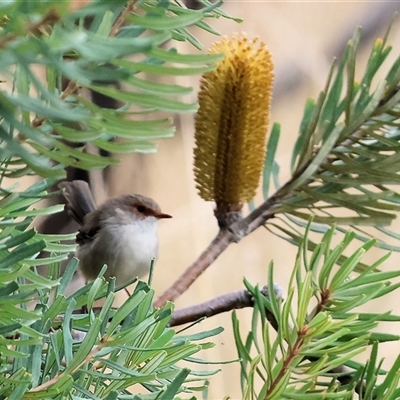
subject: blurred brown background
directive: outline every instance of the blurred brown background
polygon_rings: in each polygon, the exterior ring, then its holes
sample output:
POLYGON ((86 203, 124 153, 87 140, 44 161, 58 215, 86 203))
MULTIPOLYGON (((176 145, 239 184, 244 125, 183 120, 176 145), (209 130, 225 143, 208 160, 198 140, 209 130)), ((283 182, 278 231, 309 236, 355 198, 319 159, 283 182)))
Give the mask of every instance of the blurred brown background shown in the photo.
MULTIPOLYGON (((400 8, 397 2, 331 2, 326 1, 312 2, 228 1, 222 7, 228 14, 245 19, 242 24, 223 19, 208 21, 211 25, 223 34, 231 35, 235 31, 246 31, 249 37, 258 36, 265 42, 274 56, 276 77, 271 122, 281 122, 282 134, 277 159, 281 167, 281 183, 289 177, 288 167, 294 142, 296 138, 305 102, 308 97, 316 98, 319 92, 323 88, 333 57, 339 56, 358 25, 362 25, 366 32, 362 44, 362 50, 358 67, 362 69, 374 39, 383 35, 395 10, 400 8)), ((97 196, 100 203, 108 195, 137 192, 152 197, 158 201, 164 211, 174 216, 173 220, 161 221, 159 233, 161 243, 160 254, 155 270, 154 287, 159 294, 168 287, 203 250, 217 233, 217 225, 213 215, 213 205, 202 201, 197 195, 194 185, 192 167, 193 129, 193 115, 175 116, 177 132, 173 139, 160 141, 158 154, 124 156, 120 167, 109 170, 108 191, 97 196)), ((242 281, 244 276, 252 283, 266 284, 269 261, 274 260, 276 274, 275 279, 285 289, 294 261, 297 248, 260 229, 237 244, 231 245, 223 255, 216 261, 176 303, 177 307, 188 306, 243 287, 242 281)), ((231 327, 231 315, 227 313, 204 322, 191 330, 207 329, 222 325, 227 329, 216 338, 216 347, 202 355, 209 360, 216 361, 232 360, 237 357, 231 327)), ((238 363, 222 366, 223 371, 212 379, 210 384, 209 399, 219 399, 225 396, 235 399, 241 399, 238 363)), ((375 301, 368 311, 374 312, 390 310, 398 314, 398 294, 391 294, 383 302, 375 301)), ((380 350, 380 357, 386 357, 389 366, 400 350, 400 345, 383 345, 380 350)), ((389 41, 394 47, 393 56, 399 54, 400 32, 400 21, 396 22, 389 41)), ((202 41, 206 48, 217 38, 194 28, 193 33, 202 41)), ((239 311, 243 333, 250 329, 251 311, 239 311)), ((384 265, 385 269, 398 268, 400 254, 394 253, 384 265)), ((179 80, 180 84, 198 86, 199 77, 190 77, 179 80)), ((398 332, 399 324, 382 324, 380 329, 398 332)), ((186 44, 180 47, 184 53, 195 50, 186 44)), ((99 172, 94 172, 91 177, 95 186, 99 172)), ((263 199, 258 195, 257 203, 263 199)), ((374 257, 382 253, 375 251, 374 257)))

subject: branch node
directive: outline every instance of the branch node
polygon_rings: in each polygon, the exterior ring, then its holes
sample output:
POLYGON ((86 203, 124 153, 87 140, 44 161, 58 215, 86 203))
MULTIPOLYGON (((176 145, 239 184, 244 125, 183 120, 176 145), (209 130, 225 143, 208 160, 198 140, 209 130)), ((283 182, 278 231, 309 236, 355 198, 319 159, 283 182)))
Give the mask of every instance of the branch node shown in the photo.
POLYGON ((229 229, 234 235, 233 241, 236 243, 240 241, 244 236, 244 232, 240 230, 230 230, 230 226, 243 218, 241 210, 237 211, 222 211, 217 208, 214 210, 214 214, 218 222, 218 225, 221 230, 229 229))

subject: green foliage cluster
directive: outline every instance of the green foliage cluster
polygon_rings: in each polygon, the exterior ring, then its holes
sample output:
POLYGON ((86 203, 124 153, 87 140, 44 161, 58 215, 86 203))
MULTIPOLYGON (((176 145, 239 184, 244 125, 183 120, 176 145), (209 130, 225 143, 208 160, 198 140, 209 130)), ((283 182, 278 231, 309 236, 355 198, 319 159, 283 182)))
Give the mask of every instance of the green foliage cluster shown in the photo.
POLYGON ((203 340, 218 333, 221 329, 194 335, 178 335, 167 326, 173 309, 171 303, 160 309, 154 309, 152 305, 154 293, 146 284, 140 282, 131 297, 118 309, 112 308, 116 296, 114 282, 108 284, 100 277, 69 296, 65 292, 77 267, 78 261, 73 258, 61 279, 55 279, 59 270, 53 269, 49 278, 36 278, 34 282, 27 283, 28 276, 22 268, 14 274, 13 282, 1 287, 2 311, 2 321, 0 396, 7 399, 89 398, 115 399, 125 392, 124 398, 139 399, 144 397, 132 395, 128 389, 140 384, 148 390, 147 399, 172 399, 177 392, 189 392, 205 390, 204 379, 217 371, 193 371, 187 368, 180 368, 175 365, 180 360, 196 361, 190 357, 202 349, 208 349, 212 344, 203 340), (97 299, 104 299, 100 312, 94 305, 97 299), (32 299, 37 305, 31 310, 32 299), (76 314, 83 306, 87 309, 76 314))
POLYGON ((280 128, 276 123, 272 131, 264 178, 264 194, 268 196, 271 177, 279 188, 279 195, 283 200, 274 210, 275 214, 285 214, 285 224, 271 223, 268 228, 294 243, 299 243, 309 218, 313 217, 315 231, 324 232, 325 226, 333 223, 350 226, 358 233, 357 239, 365 242, 377 234, 384 239, 378 240, 377 245, 385 249, 399 251, 400 247, 393 240, 398 241, 399 235, 386 227, 395 219, 400 208, 400 194, 397 189, 400 179, 399 171, 400 139, 399 131, 400 103, 400 56, 396 57, 385 74, 384 65, 392 49, 388 42, 389 29, 383 39, 377 39, 372 47, 369 58, 359 81, 355 77, 358 50, 362 31, 358 29, 348 44, 341 60, 333 63, 326 85, 316 101, 309 99, 306 104, 292 156, 292 179, 284 185, 280 186, 278 176, 279 168, 274 157, 279 138, 280 128), (366 231, 365 226, 374 228, 366 231))
POLYGON ((337 270, 333 269, 355 238, 355 233, 349 231, 340 243, 333 245, 335 226, 327 231, 311 255, 307 248, 308 231, 301 242, 285 300, 274 285, 272 264, 270 265, 268 287, 276 290, 269 290, 266 297, 259 289, 246 282, 246 287, 254 295, 255 301, 251 332, 242 340, 237 315, 233 313, 234 332, 241 365, 243 399, 310 399, 353 399, 356 391, 362 399, 394 400, 400 396, 399 355, 389 371, 383 369, 378 358, 378 343, 389 341, 399 341, 400 336, 376 331, 379 321, 400 321, 400 316, 392 315, 390 311, 375 314, 355 311, 357 307, 362 306, 399 288, 400 284, 390 280, 400 277, 400 271, 377 272, 377 268, 387 259, 388 254, 367 267, 364 272, 358 275, 355 270, 362 257, 376 244, 373 239, 360 247, 337 270), (356 362, 353 357, 368 351, 369 344, 373 346, 368 364, 356 362), (274 335, 267 318, 278 331, 274 335))
POLYGON ((147 399, 170 399, 179 393, 205 390, 212 371, 205 372, 176 366, 179 361, 199 362, 192 355, 211 346, 205 339, 221 331, 205 332, 198 336, 178 335, 167 326, 173 309, 171 303, 158 310, 152 307, 153 291, 141 282, 128 301, 116 311, 112 307, 116 289, 113 283, 107 284, 100 278, 69 296, 65 291, 77 266, 77 261, 73 259, 60 279, 60 264, 76 247, 69 243, 75 235, 46 235, 37 233, 32 226, 34 218, 59 212, 64 206, 38 207, 38 202, 51 196, 51 187, 65 175, 65 167, 70 166, 83 169, 103 168, 119 160, 87 152, 87 145, 113 153, 147 152, 155 150, 155 140, 171 136, 174 132, 170 117, 152 117, 156 112, 177 113, 196 110, 196 104, 189 104, 177 98, 192 92, 190 87, 154 82, 156 76, 178 76, 201 73, 211 69, 221 55, 187 55, 179 53, 172 45, 177 41, 188 41, 200 49, 201 45, 187 29, 191 24, 214 33, 204 18, 224 15, 217 5, 205 1, 202 11, 194 11, 168 1, 94 1, 75 11, 69 11, 72 1, 11 1, 0 4, 0 329, 0 399, 90 398, 95 399, 138 398, 128 387, 145 389, 147 399), (115 110, 100 108, 85 94, 85 89, 109 96, 121 103, 121 107, 115 110), (42 178, 26 190, 21 190, 10 179, 32 175, 42 178), (36 268, 43 265, 47 268, 46 277, 39 275, 36 268), (103 299, 104 303, 100 311, 94 307, 94 300, 103 299), (136 13, 124 13, 126 9, 136 13))
POLYGON ((69 296, 65 292, 79 262, 73 259, 60 280, 53 277, 59 275, 57 268, 52 269, 49 278, 39 278, 32 272, 29 276, 22 267, 16 274, 17 280, 2 287, 0 300, 2 312, 2 325, 0 394, 1 398, 16 399, 80 398, 99 399, 115 399, 125 392, 125 399, 142 399, 126 390, 141 383, 150 393, 145 398, 170 399, 177 393, 205 390, 204 379, 217 371, 194 371, 188 368, 180 368, 175 365, 180 360, 194 361, 190 356, 213 345, 203 340, 218 333, 221 329, 194 335, 178 335, 167 326, 173 309, 171 303, 160 309, 154 309, 152 305, 154 293, 145 283, 139 283, 131 297, 118 309, 112 308, 115 298, 115 289, 113 283, 109 285, 100 277, 69 296), (100 313, 94 305, 98 299, 104 300, 100 313), (35 276, 34 282, 28 284, 26 277, 35 276), (82 307, 86 307, 86 312, 77 313, 82 307), (31 309, 33 299, 37 305, 31 309))
POLYGON ((221 55, 181 55, 175 48, 165 45, 171 41, 188 41, 198 47, 202 46, 187 29, 191 24, 215 33, 204 20, 205 16, 216 17, 221 14, 216 4, 207 6, 200 11, 193 11, 166 1, 147 1, 131 2, 132 6, 138 8, 138 13, 127 17, 128 23, 117 30, 119 16, 126 6, 126 1, 96 1, 74 12, 68 12, 69 2, 24 1, 1 4, 2 19, 0 47, 1 51, 0 68, 2 74, 0 103, 2 119, 0 134, 2 142, 2 169, 5 176, 15 177, 32 172, 42 176, 60 178, 65 176, 64 167, 69 165, 80 168, 101 168, 119 161, 111 158, 85 152, 85 144, 90 143, 96 147, 113 153, 146 152, 155 150, 154 140, 171 136, 174 131, 169 117, 145 119, 143 115, 159 111, 178 113, 196 110, 196 106, 176 98, 191 93, 192 88, 153 81, 156 76, 178 76, 202 73, 213 68, 213 64, 221 55), (85 88, 113 98, 125 105, 116 110, 101 108, 83 95, 85 88), (124 87, 116 89, 115 84, 124 87))

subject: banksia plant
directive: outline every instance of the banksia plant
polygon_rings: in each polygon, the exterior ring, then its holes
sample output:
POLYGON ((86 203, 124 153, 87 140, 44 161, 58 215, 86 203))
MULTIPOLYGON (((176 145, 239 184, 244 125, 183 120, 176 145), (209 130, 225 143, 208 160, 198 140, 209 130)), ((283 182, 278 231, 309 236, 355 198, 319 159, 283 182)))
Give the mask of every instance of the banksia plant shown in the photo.
POLYGON ((194 166, 195 178, 200 195, 205 201, 216 201, 216 215, 221 225, 222 221, 228 213, 240 211, 244 202, 250 201, 255 195, 259 182, 265 156, 266 139, 273 80, 273 65, 270 52, 266 48, 265 44, 255 39, 251 40, 244 36, 235 35, 231 40, 225 37, 211 48, 210 53, 225 53, 225 58, 219 62, 215 70, 205 73, 202 77, 199 95, 199 109, 195 118, 195 134, 196 146, 194 152, 194 166))

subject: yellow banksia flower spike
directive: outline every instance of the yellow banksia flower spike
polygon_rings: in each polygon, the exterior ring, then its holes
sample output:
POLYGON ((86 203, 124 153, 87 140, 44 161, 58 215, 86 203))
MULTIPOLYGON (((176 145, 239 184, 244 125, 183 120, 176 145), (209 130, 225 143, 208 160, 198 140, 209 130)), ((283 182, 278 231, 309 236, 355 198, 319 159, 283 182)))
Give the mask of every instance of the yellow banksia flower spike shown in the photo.
POLYGON ((263 166, 265 156, 266 140, 273 81, 273 64, 270 53, 264 44, 256 39, 251 40, 244 36, 235 35, 232 39, 224 38, 211 47, 210 53, 225 53, 225 58, 217 64, 216 70, 203 74, 198 97, 199 109, 195 118, 195 135, 194 166, 195 178, 200 196, 207 201, 215 201, 217 206, 216 215, 240 210, 244 202, 248 202, 255 196, 263 166))

